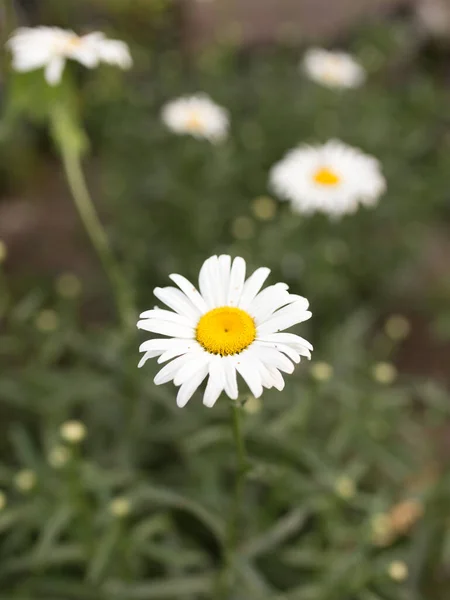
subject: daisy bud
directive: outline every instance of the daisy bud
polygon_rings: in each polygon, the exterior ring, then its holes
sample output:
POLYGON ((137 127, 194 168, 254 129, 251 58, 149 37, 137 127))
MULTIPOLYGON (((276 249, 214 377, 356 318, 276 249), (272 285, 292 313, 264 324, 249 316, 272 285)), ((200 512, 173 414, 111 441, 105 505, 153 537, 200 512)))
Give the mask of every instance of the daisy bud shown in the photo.
POLYGON ((383 362, 375 364, 372 371, 373 377, 377 382, 381 384, 386 385, 392 384, 395 380, 397 376, 397 370, 393 364, 383 362))
POLYGON ((118 518, 124 518, 130 513, 131 509, 131 505, 128 499, 124 497, 117 497, 110 502, 109 509, 112 515, 118 518))
POLYGON ((391 563, 388 567, 388 573, 391 578, 392 579, 397 582, 401 582, 405 581, 408 577, 409 572, 406 564, 404 561, 396 560, 391 563))
POLYGON ((32 490, 36 485, 37 479, 35 472, 29 469, 23 469, 16 474, 14 478, 14 482, 15 486, 19 491, 24 492, 28 492, 32 490))
POLYGON ((77 444, 82 442, 86 438, 87 432, 85 425, 81 421, 72 420, 64 423, 60 428, 60 434, 63 440, 69 443, 77 444))

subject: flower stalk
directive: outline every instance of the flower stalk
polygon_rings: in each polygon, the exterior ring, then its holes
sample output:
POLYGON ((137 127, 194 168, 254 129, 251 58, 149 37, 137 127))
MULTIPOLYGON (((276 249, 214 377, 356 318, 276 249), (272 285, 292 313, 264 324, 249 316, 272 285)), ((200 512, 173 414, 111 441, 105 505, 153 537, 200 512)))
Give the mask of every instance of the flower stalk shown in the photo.
POLYGON ((241 416, 242 404, 238 402, 230 402, 231 420, 231 425, 236 454, 236 464, 237 468, 234 489, 234 494, 227 529, 225 536, 223 552, 223 565, 218 577, 218 592, 217 596, 219 600, 228 600, 234 584, 236 575, 236 556, 238 541, 239 522, 242 508, 245 479, 248 468, 248 462, 242 430, 241 416))
POLYGON ((80 217, 111 284, 114 293, 118 314, 123 327, 126 331, 135 326, 135 319, 136 313, 130 291, 130 287, 116 262, 109 244, 108 238, 98 216, 86 183, 81 163, 82 149, 78 139, 74 140, 74 133, 79 135, 81 133, 70 129, 71 124, 69 115, 66 115, 63 107, 56 107, 52 112, 51 117, 54 135, 60 154, 67 181, 76 207, 80 217))

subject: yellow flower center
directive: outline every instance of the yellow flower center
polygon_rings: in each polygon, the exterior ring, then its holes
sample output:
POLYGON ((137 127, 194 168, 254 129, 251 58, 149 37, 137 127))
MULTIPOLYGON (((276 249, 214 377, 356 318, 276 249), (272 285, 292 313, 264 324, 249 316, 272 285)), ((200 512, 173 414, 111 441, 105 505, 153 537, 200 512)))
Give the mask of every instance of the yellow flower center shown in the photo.
POLYGON ((68 52, 77 48, 81 45, 81 37, 77 35, 74 35, 64 40, 61 45, 61 49, 68 52))
POLYGON ((191 131, 196 132, 200 132, 203 128, 203 124, 197 112, 193 111, 188 117, 186 123, 186 128, 191 131))
POLYGON ((340 183, 341 179, 339 175, 338 175, 332 170, 326 167, 320 167, 314 174, 313 178, 315 182, 321 185, 328 186, 334 186, 340 183))
POLYGON ((337 57, 330 57, 324 64, 324 68, 322 74, 323 80, 333 82, 337 82, 341 79, 342 71, 342 65, 341 60, 337 57))
POLYGON ((254 340, 256 336, 256 328, 253 320, 248 313, 238 308, 225 306, 213 309, 203 315, 199 320, 196 331, 196 339, 203 348, 210 353, 224 356, 236 354, 241 352, 249 346, 254 340))

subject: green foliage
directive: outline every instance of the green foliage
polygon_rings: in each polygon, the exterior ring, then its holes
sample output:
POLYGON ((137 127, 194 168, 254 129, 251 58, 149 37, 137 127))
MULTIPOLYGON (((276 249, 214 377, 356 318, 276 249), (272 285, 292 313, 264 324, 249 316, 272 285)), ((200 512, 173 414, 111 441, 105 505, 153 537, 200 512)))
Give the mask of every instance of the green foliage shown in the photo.
MULTIPOLYGON (((440 283, 414 287, 417 264, 429 235, 448 224, 448 175, 447 92, 437 78, 417 60, 406 73, 397 66, 407 43, 396 29, 375 28, 358 37, 354 45, 370 71, 369 83, 360 90, 338 93, 318 88, 298 73, 299 52, 283 49, 249 55, 223 47, 207 53, 186 73, 184 59, 172 52, 159 55, 151 72, 144 60, 123 84, 107 69, 85 75, 78 95, 68 94, 70 106, 82 107, 94 154, 100 156, 103 202, 108 205, 110 235, 143 310, 153 306, 152 288, 166 283, 169 272, 179 272, 194 279, 205 257, 221 252, 244 256, 250 267, 270 266, 273 281, 281 280, 310 299, 314 318, 298 330, 316 345, 312 364, 302 363, 281 392, 267 391, 259 402, 243 393, 244 430, 250 458, 241 517, 235 591, 229 600, 444 600, 448 595, 450 481, 439 441, 449 423, 449 395, 441 381, 396 372, 392 365, 402 342, 384 330, 384 315, 401 306, 426 314, 440 333, 448 318, 448 290, 440 283), (295 144, 337 137, 380 158, 389 188, 377 207, 334 222, 323 216, 301 217, 268 195, 267 169, 295 144), (231 111, 231 138, 219 146, 170 134, 160 122, 160 106, 173 96, 202 89, 231 111)), ((177 409, 173 386, 154 387, 155 364, 137 371, 139 337, 126 341, 112 322, 98 327, 83 322, 78 286, 67 282, 47 291, 44 285, 18 298, 2 283, 0 402, 3 426, 0 483, 6 504, 0 511, 0 595, 2 600, 212 600, 231 500, 235 465, 227 399, 222 397, 212 411, 203 407, 198 393, 184 410, 177 409), (68 419, 79 419, 86 425, 86 438, 71 442, 60 428, 68 419)), ((39 87, 31 102, 24 76, 17 77, 9 95, 15 100, 4 121, 12 134, 19 109, 40 118, 57 103, 36 73, 30 75, 39 87)))

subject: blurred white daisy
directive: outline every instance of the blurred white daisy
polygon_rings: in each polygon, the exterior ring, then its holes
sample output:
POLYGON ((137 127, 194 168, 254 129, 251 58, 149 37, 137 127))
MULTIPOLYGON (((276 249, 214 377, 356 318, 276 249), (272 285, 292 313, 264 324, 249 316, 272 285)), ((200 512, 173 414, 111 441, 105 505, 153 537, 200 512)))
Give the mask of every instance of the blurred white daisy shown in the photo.
POLYGON ((162 119, 166 126, 177 134, 189 134, 198 138, 205 138, 212 142, 219 142, 225 138, 227 134, 229 125, 228 111, 222 107, 213 102, 209 96, 202 94, 188 97, 181 97, 169 102, 163 107, 162 114, 162 119))
POLYGON ((333 51, 317 48, 312 48, 305 53, 303 61, 303 69, 311 79, 320 84, 328 87, 339 88, 356 88, 363 84, 366 78, 366 73, 364 68, 349 54, 343 52, 333 51))
POLYGON ((284 389, 284 381, 281 372, 292 373, 301 356, 310 358, 311 344, 297 335, 279 332, 311 317, 306 298, 289 293, 287 284, 278 283, 260 291, 270 272, 268 268, 259 268, 245 281, 246 265, 244 259, 223 255, 211 257, 204 262, 199 274, 199 291, 183 276, 174 274, 169 276, 178 287, 155 288, 154 295, 173 311, 156 308, 143 313, 137 327, 166 337, 145 341, 139 349, 145 353, 140 362, 139 368, 150 358, 158 356, 158 363, 167 363, 153 379, 157 385, 173 381, 178 388, 177 405, 183 407, 208 375, 208 380, 202 402, 209 407, 213 406, 223 390, 232 399, 238 399, 237 373, 241 374, 254 397, 260 397, 264 388, 284 389))
POLYGON ((131 67, 132 61, 128 46, 124 41, 107 39, 102 32, 94 32, 80 37, 72 31, 54 27, 37 27, 35 28, 18 28, 12 35, 7 43, 12 53, 12 66, 15 71, 26 72, 41 68, 45 68, 45 78, 50 85, 55 85, 60 82, 66 59, 73 59, 89 68, 94 68, 102 61, 125 69, 131 67))
POLYGON ((321 146, 301 146, 288 152, 286 156, 271 169, 270 176, 270 183, 273 189, 282 199, 289 200, 294 211, 308 214, 318 211, 334 216, 355 212, 360 204, 372 207, 386 188, 386 182, 376 159, 336 140, 332 140, 321 146))

